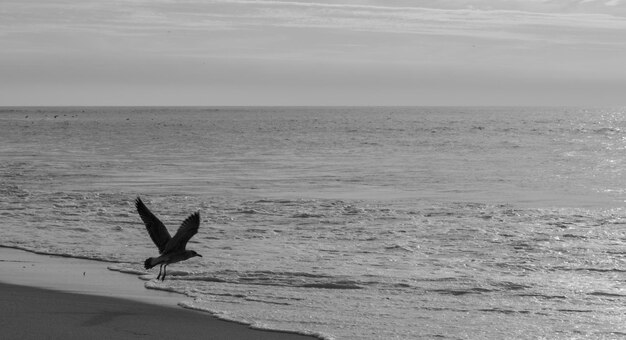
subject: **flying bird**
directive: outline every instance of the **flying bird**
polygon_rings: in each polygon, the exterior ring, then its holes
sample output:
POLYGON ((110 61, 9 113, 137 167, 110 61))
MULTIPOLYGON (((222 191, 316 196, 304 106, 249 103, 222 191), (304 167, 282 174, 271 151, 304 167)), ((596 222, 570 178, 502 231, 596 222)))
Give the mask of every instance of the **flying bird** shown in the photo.
POLYGON ((166 268, 169 264, 183 261, 196 256, 201 257, 201 255, 192 250, 185 250, 187 242, 197 233, 200 222, 200 216, 198 211, 194 213, 184 220, 175 235, 171 237, 167 229, 164 225, 145 205, 138 196, 135 203, 138 212, 152 240, 159 250, 160 257, 151 257, 145 260, 144 265, 145 269, 149 269, 157 265, 161 265, 157 279, 164 281, 166 274, 166 268))

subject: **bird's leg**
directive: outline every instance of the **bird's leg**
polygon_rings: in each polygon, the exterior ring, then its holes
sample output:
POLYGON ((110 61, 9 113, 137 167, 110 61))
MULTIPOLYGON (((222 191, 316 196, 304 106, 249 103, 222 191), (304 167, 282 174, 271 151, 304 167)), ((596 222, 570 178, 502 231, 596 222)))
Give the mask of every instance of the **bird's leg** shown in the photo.
POLYGON ((164 281, 166 274, 166 268, 167 264, 166 263, 163 267, 163 274, 161 278, 162 281, 164 281))
POLYGON ((157 279, 158 281, 161 276, 162 268, 163 268, 163 264, 161 264, 160 267, 159 273, 157 277, 157 279))

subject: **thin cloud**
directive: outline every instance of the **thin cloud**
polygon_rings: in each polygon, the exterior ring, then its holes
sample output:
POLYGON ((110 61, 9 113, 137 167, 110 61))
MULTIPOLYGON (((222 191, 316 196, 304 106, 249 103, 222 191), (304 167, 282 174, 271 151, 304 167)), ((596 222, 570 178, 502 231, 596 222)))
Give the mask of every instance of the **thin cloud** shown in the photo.
POLYGON ((254 14, 246 20, 240 21, 240 25, 265 25, 281 27, 316 28, 387 33, 420 34, 498 39, 515 39, 549 41, 560 42, 583 42, 588 38, 588 34, 580 35, 581 32, 594 32, 601 35, 600 39, 593 39, 588 43, 612 43, 603 39, 600 31, 618 31, 626 30, 626 20, 620 17, 604 14, 568 13, 543 13, 508 10, 439 9, 401 6, 359 5, 351 4, 262 0, 258 1, 244 0, 223 0, 218 2, 230 5, 245 5, 248 10, 254 9, 254 14))
MULTIPOLYGON (((207 2, 197 1, 181 2, 168 0, 159 1, 103 2, 76 2, 47 3, 43 7, 33 4, 9 3, 0 16, 4 33, 22 30, 53 29, 79 30, 94 25, 101 29, 108 27, 111 32, 175 28, 194 30, 206 30, 244 28, 251 26, 273 26, 344 29, 390 33, 403 33, 457 35, 491 36, 494 31, 507 32, 512 36, 521 36, 519 32, 532 27, 581 29, 624 30, 626 26, 624 18, 606 14, 568 13, 543 13, 504 9, 491 10, 462 8, 456 9, 443 9, 406 6, 366 5, 347 3, 332 3, 264 0, 220 0, 207 2)), ((610 0, 610 6, 617 6, 620 0, 610 0)))
MULTIPOLYGON (((315 1, 239 0, 189 1, 183 2, 171 0, 95 1, 43 0, 24 2, 7 2, 0 13, 0 42, 6 47, 5 51, 37 50, 39 41, 59 41, 58 47, 47 44, 42 50, 53 51, 67 47, 79 50, 91 47, 96 49, 116 46, 122 49, 157 52, 170 55, 174 53, 193 55, 221 54, 221 50, 230 52, 234 58, 252 48, 272 54, 278 49, 283 55, 296 45, 307 51, 320 51, 330 45, 300 43, 321 35, 332 34, 336 36, 369 38, 369 33, 394 34, 407 43, 414 36, 440 36, 444 39, 487 39, 511 44, 539 42, 557 44, 621 46, 626 29, 626 21, 623 17, 599 13, 573 13, 537 11, 548 5, 560 7, 566 2, 536 0, 468 1, 422 1, 421 4, 433 6, 437 3, 446 8, 419 7, 407 5, 413 3, 398 0, 392 5, 370 1, 366 4, 315 1), (284 45, 262 43, 273 38, 276 32, 289 42, 284 45), (176 40, 166 37, 171 32, 180 33, 176 40), (489 3, 501 6, 496 9, 486 9, 489 3)), ((581 6, 589 5, 594 0, 580 0, 581 6)))
MULTIPOLYGON (((562 25, 581 27, 622 27, 626 26, 622 17, 607 14, 585 13, 558 13, 495 9, 488 10, 473 8, 443 9, 423 7, 401 6, 362 5, 348 4, 283 1, 263 0, 219 0, 215 1, 227 4, 236 4, 255 5, 260 7, 283 8, 304 8, 323 9, 325 14, 358 14, 386 16, 390 18, 400 17, 427 20, 432 20, 456 22, 483 20, 488 23, 495 23, 504 24, 511 18, 515 19, 515 24, 525 23, 532 24, 543 23, 557 26, 562 25)), ((621 0, 611 0, 611 2, 618 2, 621 0)))

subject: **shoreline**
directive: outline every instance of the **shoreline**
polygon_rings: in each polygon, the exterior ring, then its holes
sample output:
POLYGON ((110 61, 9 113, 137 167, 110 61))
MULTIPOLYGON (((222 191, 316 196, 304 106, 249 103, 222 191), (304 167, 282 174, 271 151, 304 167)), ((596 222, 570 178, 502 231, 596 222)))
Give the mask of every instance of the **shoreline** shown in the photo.
POLYGON ((52 338, 77 339, 112 339, 167 338, 251 339, 311 340, 316 337, 281 331, 252 329, 249 325, 219 319, 205 312, 178 307, 177 303, 189 298, 181 294, 150 290, 144 287, 144 282, 135 276, 108 270, 105 262, 94 261, 50 255, 42 255, 14 248, 0 247, 0 305, 7 306, 0 311, 0 326, 6 339, 29 339, 52 338))

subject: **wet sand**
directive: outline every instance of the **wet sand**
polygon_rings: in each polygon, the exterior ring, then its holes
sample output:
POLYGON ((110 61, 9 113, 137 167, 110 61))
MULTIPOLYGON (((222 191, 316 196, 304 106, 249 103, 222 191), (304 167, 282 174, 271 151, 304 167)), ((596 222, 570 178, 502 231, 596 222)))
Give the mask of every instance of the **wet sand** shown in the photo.
POLYGON ((255 330, 243 325, 219 320, 203 313, 174 307, 172 308, 116 298, 69 293, 0 283, 0 327, 3 339, 260 339, 280 339, 291 340, 312 338, 295 334, 255 330))
POLYGON ((0 321, 1 339, 258 339, 311 340, 316 338, 291 333, 257 330, 245 325, 221 320, 205 313, 177 307, 174 302, 185 300, 185 296, 147 290, 143 286, 143 282, 132 275, 117 273, 106 269, 107 263, 39 255, 12 249, 0 248, 0 321))

